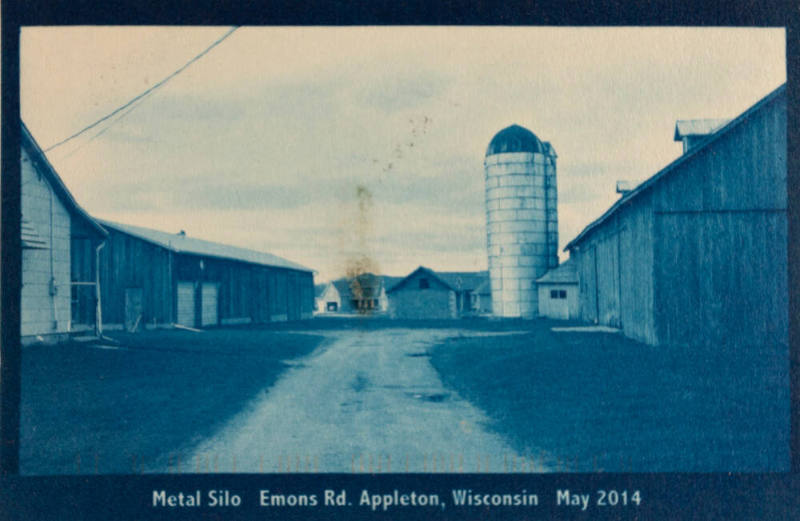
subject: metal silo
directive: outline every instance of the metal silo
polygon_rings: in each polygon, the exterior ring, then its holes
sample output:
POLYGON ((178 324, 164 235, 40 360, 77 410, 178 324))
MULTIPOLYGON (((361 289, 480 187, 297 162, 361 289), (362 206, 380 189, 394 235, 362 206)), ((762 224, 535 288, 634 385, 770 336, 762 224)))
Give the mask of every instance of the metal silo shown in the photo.
POLYGON ((558 264, 557 250, 558 240, 556 175, 556 154, 550 144, 539 140, 532 132, 518 125, 512 125, 498 132, 491 141, 486 152, 485 163, 487 241, 493 312, 494 316, 531 318, 538 314, 538 296, 535 280, 558 264))

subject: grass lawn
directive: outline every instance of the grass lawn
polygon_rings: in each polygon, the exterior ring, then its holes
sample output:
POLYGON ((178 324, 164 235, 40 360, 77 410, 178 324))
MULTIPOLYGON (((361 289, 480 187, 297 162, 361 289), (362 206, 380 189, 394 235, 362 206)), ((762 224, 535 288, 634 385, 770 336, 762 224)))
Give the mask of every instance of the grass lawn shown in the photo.
POLYGON ((247 402, 271 386, 287 366, 280 361, 305 356, 322 342, 322 336, 292 334, 269 329, 238 328, 205 331, 201 333, 173 330, 148 331, 137 334, 109 333, 121 342, 121 349, 105 349, 78 343, 28 346, 22 351, 22 374, 20 467, 23 474, 127 473, 150 468, 169 454, 208 435, 243 408, 247 402))
POLYGON ((546 464, 559 470, 656 472, 783 471, 789 470, 789 379, 788 348, 777 346, 738 348, 705 348, 649 347, 611 333, 551 333, 553 322, 536 321, 529 334, 501 337, 457 338, 433 348, 431 360, 446 384, 491 416, 494 430, 503 434, 521 454, 544 455, 546 464))

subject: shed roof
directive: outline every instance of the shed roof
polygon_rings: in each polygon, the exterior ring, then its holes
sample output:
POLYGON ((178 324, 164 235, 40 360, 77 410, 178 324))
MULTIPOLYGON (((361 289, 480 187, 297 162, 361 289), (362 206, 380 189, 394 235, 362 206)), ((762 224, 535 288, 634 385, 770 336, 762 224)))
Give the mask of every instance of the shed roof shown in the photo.
POLYGON ((576 267, 572 259, 568 259, 568 260, 556 267, 550 270, 537 280, 536 282, 540 284, 552 283, 565 284, 577 284, 578 280, 576 267))
POLYGON ((686 162, 692 160, 696 155, 710 146, 746 120, 754 113, 781 95, 785 95, 786 87, 785 82, 741 114, 720 128, 705 141, 701 144, 684 154, 655 174, 641 183, 635 188, 621 197, 603 214, 584 228, 577 236, 564 247, 564 251, 571 249, 595 229, 616 213, 623 206, 634 201, 641 193, 653 186, 659 181, 671 174, 686 162))
POLYGON ((314 270, 272 254, 208 241, 191 237, 181 234, 170 233, 132 225, 117 223, 101 219, 97 219, 104 227, 127 234, 177 253, 198 255, 233 260, 266 266, 283 268, 309 272, 314 270))
POLYGON ((722 118, 710 119, 677 120, 675 128, 674 141, 681 141, 683 137, 690 136, 695 136, 710 135, 730 122, 731 118, 722 118))
MULTIPOLYGON (((20 120, 21 130, 21 147, 26 149, 38 171, 46 178, 57 196, 70 214, 76 217, 88 225, 90 229, 102 237, 107 236, 107 231, 79 205, 51 164, 23 121, 20 120)), ((23 222, 23 241, 26 234, 30 238, 36 235, 36 231, 29 222, 23 222)))

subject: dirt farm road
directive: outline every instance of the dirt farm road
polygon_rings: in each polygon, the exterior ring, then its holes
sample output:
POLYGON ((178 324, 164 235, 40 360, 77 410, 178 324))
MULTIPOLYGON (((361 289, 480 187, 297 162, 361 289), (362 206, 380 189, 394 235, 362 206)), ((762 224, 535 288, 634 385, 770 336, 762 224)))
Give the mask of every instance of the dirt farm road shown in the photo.
POLYGON ((428 347, 448 337, 487 334, 473 331, 402 329, 387 329, 376 331, 332 331, 323 333, 327 338, 323 345, 306 358, 296 361, 268 392, 263 392, 214 435, 168 463, 167 472, 509 472, 512 466, 518 471, 544 471, 539 462, 522 458, 497 435, 488 430, 484 413, 444 387, 426 352, 428 347))

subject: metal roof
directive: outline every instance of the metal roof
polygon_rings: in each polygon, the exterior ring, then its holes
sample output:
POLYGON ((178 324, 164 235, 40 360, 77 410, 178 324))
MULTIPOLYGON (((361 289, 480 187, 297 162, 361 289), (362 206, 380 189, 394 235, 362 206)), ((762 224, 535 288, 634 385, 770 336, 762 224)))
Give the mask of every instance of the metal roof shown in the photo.
POLYGON ((483 283, 489 279, 488 271, 474 272, 438 272, 424 266, 420 266, 408 275, 400 280, 391 287, 387 292, 391 292, 397 289, 405 283, 410 278, 418 272, 422 271, 433 277, 450 289, 456 291, 474 291, 482 286, 483 283))
POLYGON ((565 246, 563 251, 567 251, 578 243, 593 230, 612 216, 623 206, 631 202, 640 194, 671 173, 721 138, 748 118, 752 114, 782 94, 786 92, 786 83, 784 83, 752 106, 711 135, 706 141, 684 154, 655 174, 641 183, 634 189, 621 197, 603 214, 584 228, 576 237, 565 246))
POLYGON ((486 151, 486 156, 503 153, 515 153, 519 152, 544 153, 544 146, 535 134, 526 128, 514 124, 498 132, 492 139, 486 151))
POLYGON ((386 277, 369 273, 364 273, 353 277, 340 278, 331 282, 337 290, 342 298, 348 299, 353 297, 354 292, 358 292, 358 298, 379 298, 381 291, 385 286, 385 281, 386 277))
POLYGON ((440 279, 444 281, 454 289, 461 291, 473 291, 479 287, 484 281, 488 280, 489 276, 488 271, 474 272, 443 272, 435 271, 436 276, 440 279))
POLYGON ((314 270, 272 254, 208 241, 187 236, 183 234, 170 233, 132 225, 117 223, 101 219, 97 219, 104 227, 130 235, 177 253, 198 255, 240 261, 249 263, 309 272, 314 270))
POLYGON ((34 164, 39 172, 47 179, 53 190, 70 213, 79 218, 89 225, 89 227, 102 237, 107 235, 106 230, 81 207, 74 198, 43 152, 25 124, 20 119, 21 131, 21 146, 27 150, 34 164))
POLYGON ((731 118, 719 118, 715 119, 705 119, 677 120, 675 128, 674 141, 681 141, 683 137, 690 136, 697 136, 710 135, 730 122, 731 118))
POLYGON ((546 283, 577 284, 578 282, 576 267, 572 259, 568 259, 568 260, 556 267, 550 270, 536 281, 538 283, 546 283))

